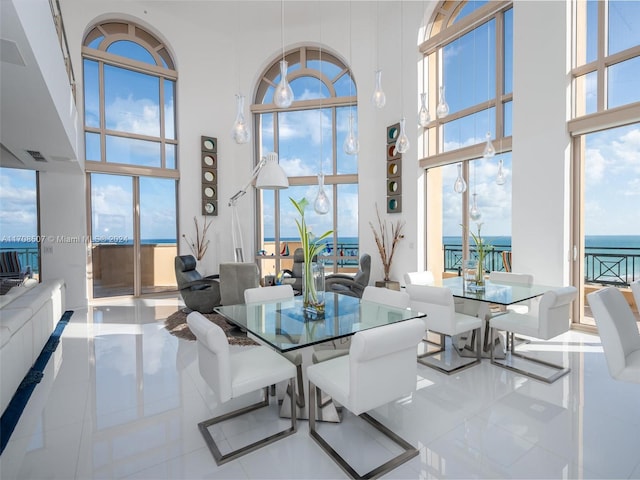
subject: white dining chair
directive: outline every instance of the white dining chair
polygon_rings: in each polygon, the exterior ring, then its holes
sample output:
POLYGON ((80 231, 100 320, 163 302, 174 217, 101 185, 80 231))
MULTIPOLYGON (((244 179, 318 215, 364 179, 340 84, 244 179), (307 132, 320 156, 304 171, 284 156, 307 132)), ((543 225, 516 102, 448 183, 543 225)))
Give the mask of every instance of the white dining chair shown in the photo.
POLYGON ((475 316, 465 314, 456 311, 453 295, 450 288, 424 285, 407 285, 406 290, 410 298, 410 308, 427 314, 423 319, 425 330, 440 334, 440 342, 438 350, 428 351, 418 356, 418 361, 423 364, 446 374, 451 374, 481 363, 481 329, 483 320, 475 316), (453 337, 471 331, 472 338, 475 342, 475 350, 476 356, 471 360, 452 367, 447 366, 446 357, 446 345, 445 336, 451 337, 453 346, 453 337), (440 360, 434 357, 440 355, 440 360))
MULTIPOLYGON (((516 273, 512 272, 492 271, 489 275, 489 281, 493 284, 511 284, 529 286, 533 285, 534 277, 532 274, 516 273)), ((531 301, 526 301, 516 304, 507 306, 507 310, 525 314, 530 312, 532 307, 531 301)))
MULTIPOLYGON (((418 455, 419 450, 366 412, 380 407, 415 391, 417 382, 417 364, 415 360, 415 352, 424 332, 424 326, 421 319, 411 319, 361 331, 354 334, 349 354, 307 367, 310 405, 315 403, 316 388, 329 395, 348 410, 366 421, 404 450, 400 454, 364 475, 359 475, 355 468, 321 436, 316 428, 316 418, 315 409, 309 409, 309 433, 322 449, 352 478, 379 478, 410 459, 418 455)), ((340 423, 322 428, 343 428, 340 423)), ((357 443, 347 442, 356 450, 360 448, 357 443)))
MULTIPOLYGON (((388 289, 383 287, 367 286, 364 290, 361 298, 365 303, 360 307, 363 308, 362 316, 365 323, 367 316, 366 310, 370 307, 376 309, 375 305, 367 305, 366 301, 372 304, 380 304, 397 308, 405 309, 409 307, 410 301, 409 295, 406 292, 388 289)), ((349 343, 341 348, 329 349, 321 349, 314 352, 312 358, 313 364, 318 363, 340 356, 348 354, 349 350, 349 343)))
POLYGON ((571 285, 545 292, 541 298, 537 314, 523 314, 512 312, 490 318, 490 338, 493 338, 495 330, 506 330, 506 344, 507 354, 504 359, 496 359, 495 350, 491 348, 491 363, 495 365, 547 383, 551 383, 568 373, 570 368, 516 352, 514 340, 514 333, 543 340, 549 340, 569 330, 570 324, 571 302, 577 297, 577 289, 571 285), (514 358, 509 358, 509 353, 511 357, 515 357, 541 365, 555 371, 550 375, 544 375, 538 371, 517 367, 514 362, 514 358))
MULTIPOLYGON (((246 407, 240 408, 199 423, 198 427, 217 464, 221 465, 296 432, 297 428, 296 416, 292 414, 290 427, 227 453, 222 454, 209 429, 213 425, 245 414, 269 405, 268 386, 287 380, 293 393, 296 371, 294 364, 267 347, 261 346, 241 349, 231 353, 226 335, 222 329, 198 312, 192 312, 187 317, 187 324, 196 337, 197 343, 199 372, 214 393, 217 401, 222 404, 246 394, 259 390, 264 388, 264 400, 246 407)), ((295 405, 295 392, 290 399, 292 412, 295 405)))
POLYGON ((636 307, 637 310, 640 314, 640 279, 639 279, 632 282, 631 282, 630 286, 636 307))
MULTIPOLYGON (((294 298, 295 294, 293 287, 289 284, 272 286, 248 288, 244 290, 244 297, 245 303, 272 302, 280 300, 290 300, 294 298)), ((304 386, 302 372, 302 355, 298 352, 286 352, 281 354, 296 366, 297 390, 297 397, 296 401, 298 408, 305 408, 305 403, 304 386)), ((286 396, 292 395, 287 386, 286 396)))
POLYGON ((424 271, 408 272, 404 274, 405 285, 411 285, 409 284, 418 285, 434 285, 434 274, 430 271, 426 270, 424 271))
POLYGON ((606 287, 588 294, 587 299, 591 308, 602 344, 609 372, 614 379, 627 382, 640 383, 640 335, 637 322, 626 299, 620 290, 615 287, 606 287))

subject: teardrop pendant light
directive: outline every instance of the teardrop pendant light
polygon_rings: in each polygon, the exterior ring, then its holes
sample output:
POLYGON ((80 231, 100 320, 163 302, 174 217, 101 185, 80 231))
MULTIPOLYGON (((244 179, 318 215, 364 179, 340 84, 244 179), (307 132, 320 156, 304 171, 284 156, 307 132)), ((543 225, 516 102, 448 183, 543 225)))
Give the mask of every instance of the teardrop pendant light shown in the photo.
POLYGON ((280 62, 280 80, 274 92, 273 100, 275 105, 280 108, 286 108, 291 105, 294 99, 294 94, 287 80, 288 63, 285 59, 284 42, 284 0, 281 0, 281 32, 282 54, 282 59, 280 62))
MULTIPOLYGON (((359 151, 359 142, 354 130, 354 117, 350 106, 349 119, 349 126, 348 133, 343 144, 343 151, 348 155, 357 155, 359 151)), ((348 25, 349 37, 349 65, 351 68, 352 56, 352 48, 351 25, 351 2, 350 0, 348 5, 349 9, 348 16, 349 27, 348 25)), ((352 84, 353 78, 352 71, 349 70, 350 79, 349 84, 349 96, 352 97, 352 84)))
POLYGON ((249 142, 251 137, 249 128, 247 127, 244 116, 244 107, 245 97, 240 94, 236 94, 237 105, 237 109, 236 118, 232 130, 232 137, 234 141, 238 144, 245 144, 249 142))
POLYGON ((467 185, 462 175, 462 165, 460 162, 457 166, 457 177, 454 183, 454 191, 459 194, 460 194, 464 193, 467 189, 467 185))

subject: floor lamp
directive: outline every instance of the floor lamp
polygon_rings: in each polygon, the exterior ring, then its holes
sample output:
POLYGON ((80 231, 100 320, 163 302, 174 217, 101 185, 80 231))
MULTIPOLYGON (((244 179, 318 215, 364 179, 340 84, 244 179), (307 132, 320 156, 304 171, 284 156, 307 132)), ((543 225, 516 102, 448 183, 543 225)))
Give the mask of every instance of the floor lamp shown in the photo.
POLYGON ((278 163, 278 153, 271 152, 263 156, 260 161, 253 170, 250 178, 246 185, 230 198, 229 205, 232 209, 232 238, 234 250, 235 262, 244 262, 243 249, 243 242, 237 210, 237 203, 240 198, 244 196, 254 180, 256 180, 255 186, 259 189, 276 190, 287 188, 289 185, 287 175, 278 163))

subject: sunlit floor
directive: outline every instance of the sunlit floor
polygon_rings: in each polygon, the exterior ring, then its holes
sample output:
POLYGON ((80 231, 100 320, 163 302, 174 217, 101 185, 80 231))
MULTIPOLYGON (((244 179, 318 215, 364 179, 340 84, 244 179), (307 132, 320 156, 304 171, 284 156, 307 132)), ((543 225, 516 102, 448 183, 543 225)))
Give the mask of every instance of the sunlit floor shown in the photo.
MULTIPOLYGON (((40 383, 35 390, 0 461, 1 479, 88 479, 92 478, 183 479, 265 479, 346 478, 341 469, 309 438, 307 421, 300 421, 296 434, 218 468, 197 428, 197 423, 231 407, 219 407, 198 372, 196 343, 176 338, 165 331, 162 320, 182 305, 173 297, 152 300, 104 301, 74 313, 40 383)), ((419 448, 421 454, 384 478, 640 478, 640 385, 621 383, 610 378, 598 336, 572 331, 549 342, 531 342, 525 348, 572 367, 570 373, 550 386, 495 367, 487 361, 450 377, 418 364, 417 392, 377 411, 373 415, 419 448)), ((341 452, 364 473, 386 458, 388 445, 364 427, 364 422, 346 413, 342 424, 321 424, 321 433, 337 443, 341 452)), ((250 421, 240 419, 216 433, 223 446, 233 446, 286 421, 277 418, 276 405, 253 416, 250 421)), ((235 400, 233 407, 255 401, 255 397, 235 400)))

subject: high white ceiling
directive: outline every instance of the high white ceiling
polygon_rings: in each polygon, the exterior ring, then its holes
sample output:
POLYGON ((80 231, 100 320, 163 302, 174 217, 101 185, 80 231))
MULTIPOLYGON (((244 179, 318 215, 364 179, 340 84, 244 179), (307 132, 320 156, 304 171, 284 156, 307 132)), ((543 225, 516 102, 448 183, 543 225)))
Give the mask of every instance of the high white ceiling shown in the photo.
POLYGON ((64 59, 57 36, 48 0, 1 0, 0 5, 0 139, 1 147, 0 166, 64 172, 69 171, 80 172, 82 167, 78 160, 78 146, 81 133, 76 106, 64 64, 64 59), (44 161, 35 161, 29 151, 40 153, 44 161))

